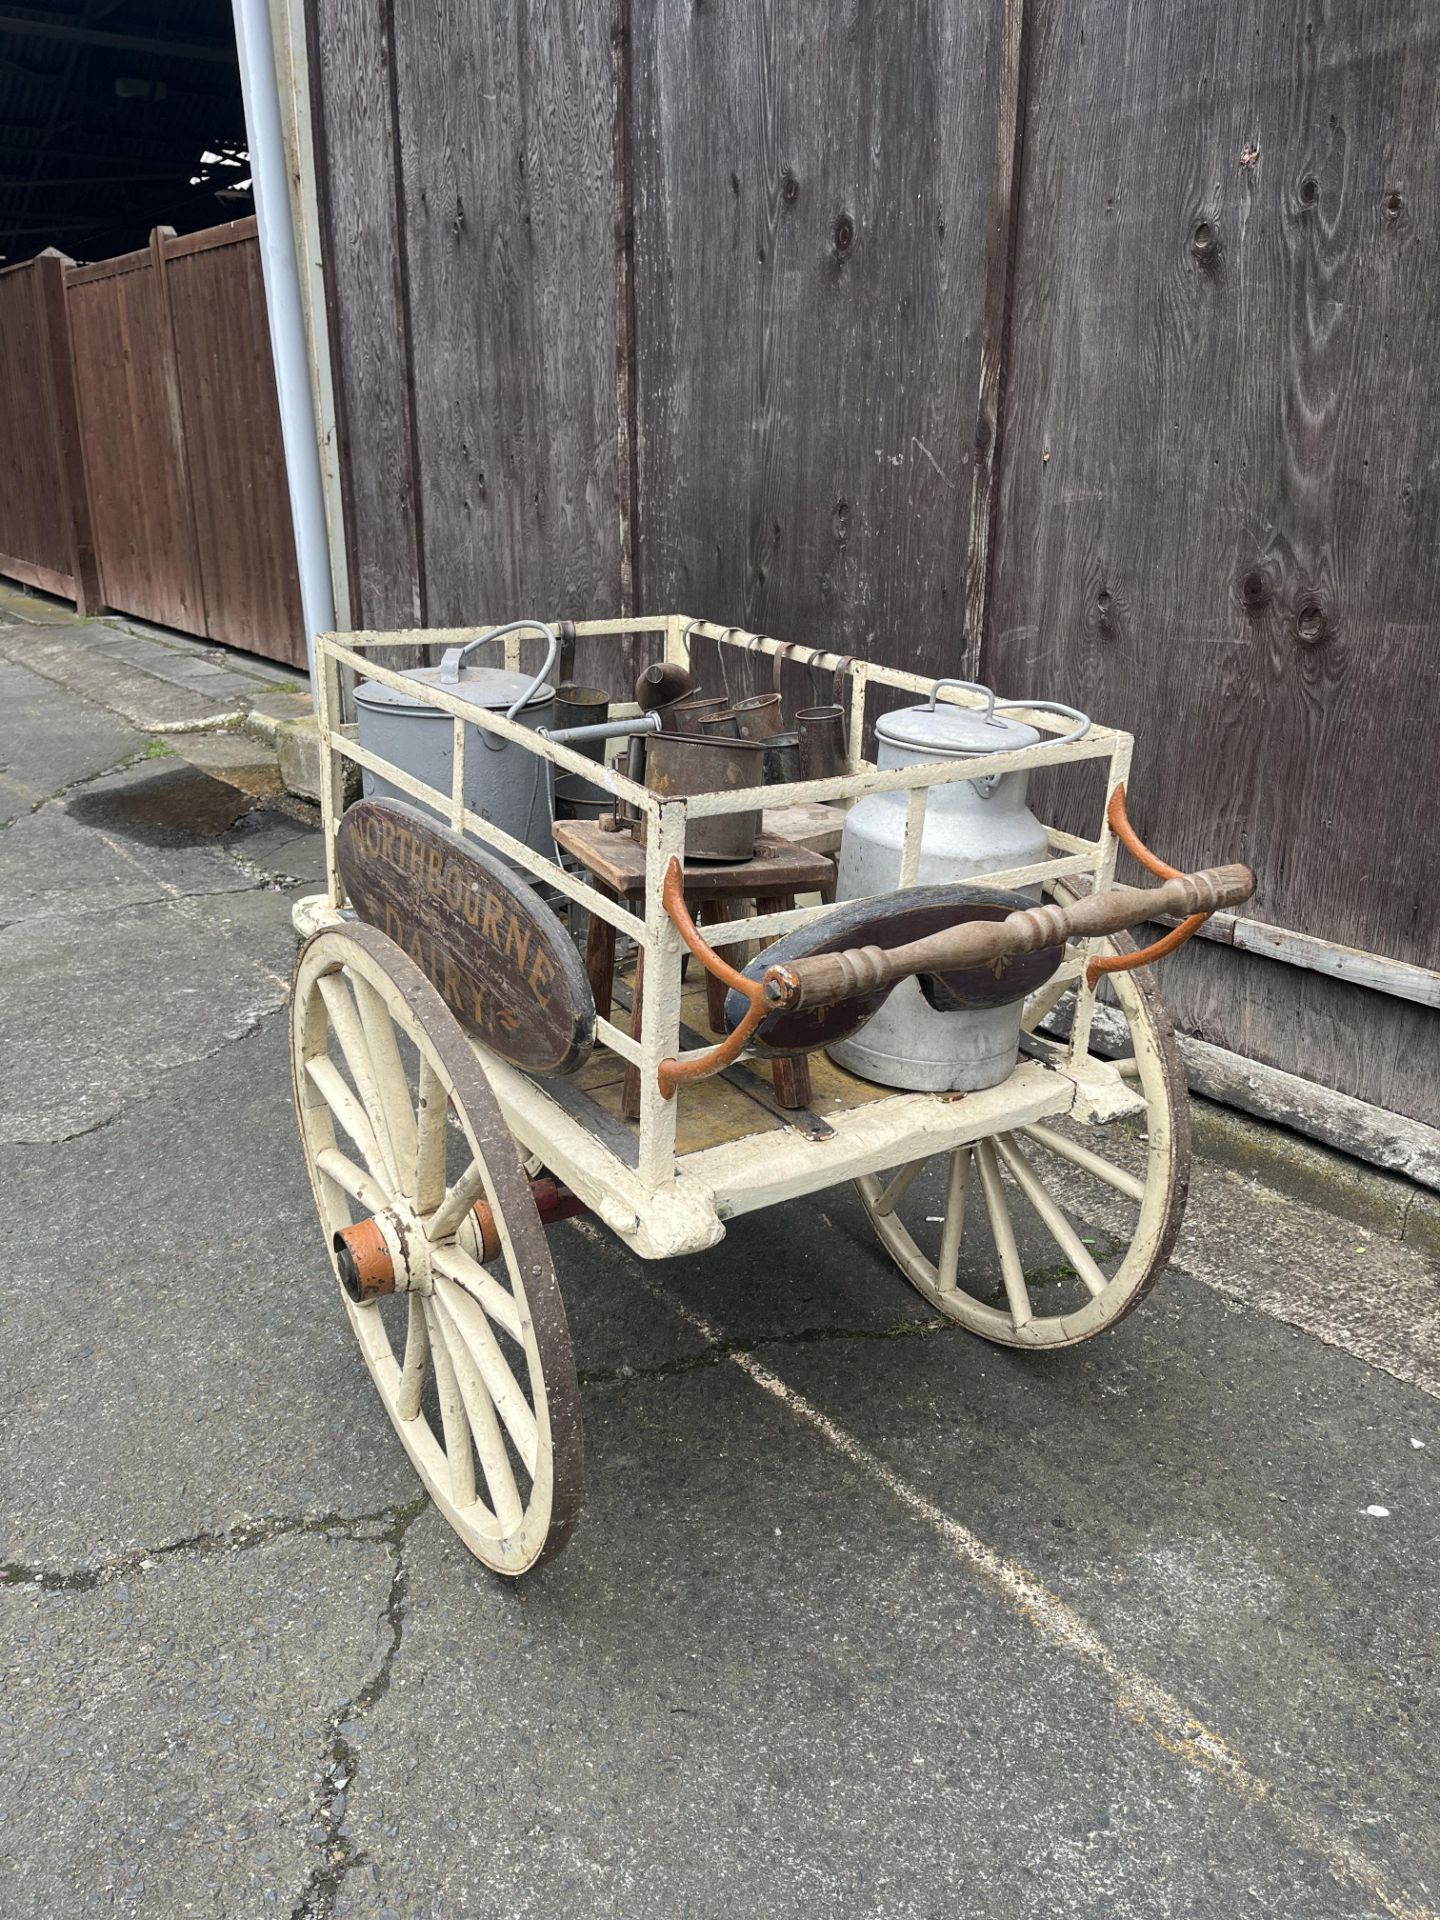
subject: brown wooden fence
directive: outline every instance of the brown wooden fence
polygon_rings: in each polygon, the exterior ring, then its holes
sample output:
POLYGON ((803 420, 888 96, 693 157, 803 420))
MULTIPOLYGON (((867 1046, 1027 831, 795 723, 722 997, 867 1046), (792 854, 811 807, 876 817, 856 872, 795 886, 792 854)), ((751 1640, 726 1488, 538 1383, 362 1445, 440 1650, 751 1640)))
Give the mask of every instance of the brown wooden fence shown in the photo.
POLYGON ((146 249, 90 266, 65 268, 55 255, 0 277, 0 406, 23 435, 10 493, 0 481, 0 570, 42 587, 297 665, 305 664, 305 644, 254 219, 179 238, 158 229, 146 249), (11 281, 50 316, 50 389, 68 394, 83 458, 63 465, 68 442, 55 425, 64 408, 35 406, 39 325, 6 350, 5 305, 11 281), (88 591, 78 591, 74 564, 58 566, 51 551, 66 544, 84 553, 84 525, 92 529, 96 573, 88 591))
POLYGON ((1151 0, 916 0, 907 8, 835 8, 826 0, 543 7, 530 0, 418 12, 364 0, 308 0, 322 210, 356 624, 396 627, 550 613, 686 610, 881 660, 1073 701, 1138 733, 1133 814, 1156 848, 1176 860, 1252 857, 1262 881, 1253 912, 1304 965, 1198 942, 1166 967, 1166 993, 1192 1034, 1434 1125, 1440 823, 1428 802, 1440 716, 1434 460, 1440 405, 1428 344, 1438 331, 1440 15, 1428 0, 1156 7, 1151 0), (1358 985, 1367 954, 1412 964, 1393 993, 1358 985))

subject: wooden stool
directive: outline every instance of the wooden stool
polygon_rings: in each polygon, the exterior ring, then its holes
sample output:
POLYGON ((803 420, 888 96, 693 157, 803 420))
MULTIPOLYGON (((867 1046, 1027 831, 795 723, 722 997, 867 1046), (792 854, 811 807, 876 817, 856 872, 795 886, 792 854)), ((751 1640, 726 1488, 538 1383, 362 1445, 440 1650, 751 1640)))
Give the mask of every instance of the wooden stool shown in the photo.
MULTIPOLYGON (((760 835, 753 858, 742 863, 689 862, 684 871, 685 902, 701 925, 728 922, 734 907, 752 901, 758 914, 789 910, 797 894, 816 891, 833 898, 835 871, 832 860, 770 834, 760 835)), ((605 832, 593 821, 556 821, 553 831, 558 845, 577 860, 601 892, 628 905, 644 898, 645 850, 626 833, 605 832)), ((587 938, 586 966, 598 1014, 609 1018, 613 1002, 616 929, 608 922, 591 913, 587 938)), ((802 1057, 771 1062, 776 1101, 790 1109, 808 1106, 811 1095, 808 1061, 802 1057)), ((707 1014, 712 1033, 724 1035, 725 984, 706 973, 707 1014)), ((622 1101, 624 1118, 638 1120, 640 1107, 640 1069, 627 1064, 622 1101)), ((644 951, 637 951, 631 1030, 637 1040, 641 1032, 644 951)), ((724 948, 724 956, 737 968, 745 966, 744 948, 724 948)))

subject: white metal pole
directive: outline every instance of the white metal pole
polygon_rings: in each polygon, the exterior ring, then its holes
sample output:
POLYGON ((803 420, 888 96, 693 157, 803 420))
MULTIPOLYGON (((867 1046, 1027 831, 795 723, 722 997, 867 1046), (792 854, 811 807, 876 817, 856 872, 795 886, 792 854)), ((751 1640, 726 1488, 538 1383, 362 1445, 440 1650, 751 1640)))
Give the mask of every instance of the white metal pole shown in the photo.
POLYGON ((275 373, 313 700, 315 687, 314 635, 336 626, 323 485, 309 372, 306 332, 288 188, 271 25, 267 0, 232 0, 273 362, 275 373))

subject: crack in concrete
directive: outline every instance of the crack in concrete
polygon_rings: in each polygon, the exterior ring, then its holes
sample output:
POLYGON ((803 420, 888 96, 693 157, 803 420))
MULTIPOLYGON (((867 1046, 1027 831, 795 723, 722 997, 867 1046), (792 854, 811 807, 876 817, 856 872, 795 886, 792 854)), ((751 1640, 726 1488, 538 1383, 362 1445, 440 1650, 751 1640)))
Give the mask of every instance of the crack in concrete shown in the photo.
POLYGON ((584 1387, 623 1385, 638 1381, 678 1377, 766 1347, 787 1347, 838 1341, 884 1341, 965 1331, 956 1323, 943 1318, 930 1320, 902 1320, 884 1328, 811 1327, 752 1337, 732 1336, 712 1343, 697 1352, 649 1366, 578 1371, 578 1383, 584 1387))
MULTIPOLYGON (((46 806, 63 800, 87 786, 127 770, 148 758, 146 743, 121 758, 91 773, 79 776, 50 793, 32 799, 27 812, 4 822, 0 830, 11 828, 22 819, 31 817, 46 806)), ((6 780, 2 783, 18 796, 29 798, 33 791, 19 782, 6 780)))
POLYGON ((384 1539, 393 1557, 393 1573, 381 1619, 389 1634, 374 1674, 333 1712, 327 1724, 327 1740, 314 1808, 315 1840, 323 1855, 310 1872, 291 1913, 291 1920, 331 1920, 341 1882, 355 1867, 366 1864, 369 1857, 348 1838, 344 1830, 350 1788, 360 1769, 360 1759, 345 1730, 370 1712, 388 1693, 403 1639, 408 1575, 404 1558, 405 1539, 416 1518, 430 1505, 427 1495, 401 1509, 384 1539))
POLYGON ((411 1500, 356 1514, 275 1515, 262 1517, 219 1530, 203 1530, 167 1543, 132 1550, 97 1564, 62 1571, 18 1562, 0 1562, 0 1584, 36 1587, 47 1592, 90 1592, 116 1579, 151 1570, 165 1561, 188 1557, 202 1560, 266 1545, 277 1540, 302 1535, 391 1542, 397 1527, 403 1531, 429 1504, 427 1494, 411 1500))
POLYGON ((169 1075, 185 1072, 216 1058, 230 1047, 254 1039, 271 1021, 289 1017, 288 994, 285 1002, 248 1014, 245 1027, 214 1047, 194 1056, 157 1065, 154 1070, 155 1084, 125 1101, 111 1114, 62 1134, 42 1137, 14 1136, 0 1139, 0 1153, 11 1148, 58 1148, 106 1129, 129 1117, 139 1108, 168 1095, 166 1081, 169 1075))

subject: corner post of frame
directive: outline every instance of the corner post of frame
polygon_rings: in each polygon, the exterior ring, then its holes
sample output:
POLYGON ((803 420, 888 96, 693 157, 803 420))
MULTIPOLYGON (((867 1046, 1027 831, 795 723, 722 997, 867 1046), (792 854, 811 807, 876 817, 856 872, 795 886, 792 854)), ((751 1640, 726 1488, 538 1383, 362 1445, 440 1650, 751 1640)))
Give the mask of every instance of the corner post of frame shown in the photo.
POLYGON ((659 1088, 660 1063, 677 1049, 680 1022, 682 941, 663 900, 664 877, 672 858, 684 866, 686 811, 683 801, 660 804, 647 820, 644 965, 640 1044, 641 1105, 637 1172, 643 1185, 653 1191, 673 1181, 678 1099, 666 1099, 659 1088))
POLYGON ((330 635, 316 635, 316 715, 320 741, 322 830, 326 863, 327 900, 332 909, 341 906, 344 898, 336 858, 336 838, 343 807, 344 762, 334 743, 334 731, 339 723, 341 690, 339 666, 328 644, 330 635))
MULTIPOLYGON (((1100 831, 1097 837, 1097 850, 1091 883, 1095 891, 1103 891, 1113 884, 1119 842, 1108 820, 1108 802, 1117 785, 1128 781, 1133 745, 1132 736, 1119 732, 1109 760, 1100 831)), ((1089 1048, 1097 988, 1082 974, 1076 985, 1075 1009, 1067 1056, 1072 1066, 1083 1062, 1089 1048)))

